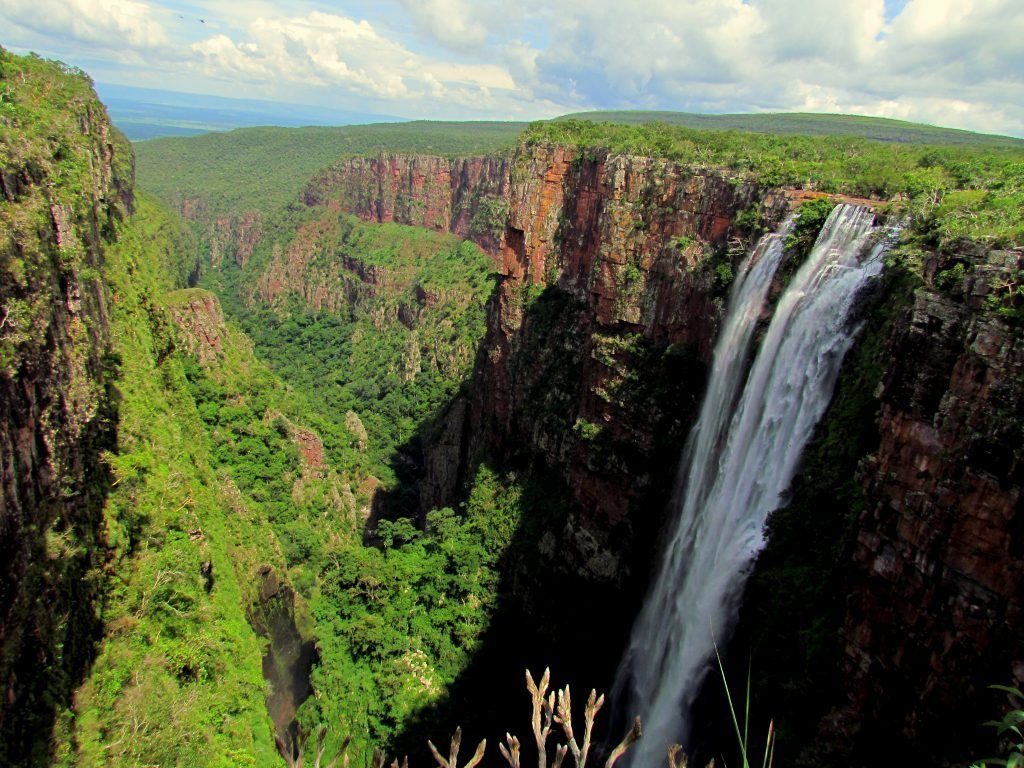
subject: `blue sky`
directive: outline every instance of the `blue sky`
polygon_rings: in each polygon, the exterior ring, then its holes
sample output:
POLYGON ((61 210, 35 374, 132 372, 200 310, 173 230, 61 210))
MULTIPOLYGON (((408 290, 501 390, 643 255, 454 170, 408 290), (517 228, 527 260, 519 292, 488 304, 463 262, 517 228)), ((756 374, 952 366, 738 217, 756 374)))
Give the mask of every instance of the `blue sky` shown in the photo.
POLYGON ((85 68, 99 82, 302 103, 412 117, 476 119, 534 119, 582 109, 639 108, 713 112, 802 111, 871 114, 1024 137, 1024 4, 1018 0, 523 0, 353 0, 349 2, 194 0, 5 0, 0 8, 0 44, 17 51, 33 50, 85 68))

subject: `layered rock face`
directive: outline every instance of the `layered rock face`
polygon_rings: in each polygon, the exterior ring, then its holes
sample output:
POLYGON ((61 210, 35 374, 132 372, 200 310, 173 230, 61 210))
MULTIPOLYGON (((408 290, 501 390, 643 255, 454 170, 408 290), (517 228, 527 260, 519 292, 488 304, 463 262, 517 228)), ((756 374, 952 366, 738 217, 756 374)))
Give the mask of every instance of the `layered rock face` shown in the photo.
MULTIPOLYGON (((107 292, 101 278, 104 245, 113 239, 114 223, 125 216, 131 204, 131 149, 111 125, 88 84, 48 63, 32 64, 15 83, 27 94, 44 81, 66 100, 65 109, 49 118, 45 138, 30 133, 15 145, 0 145, 6 164, 0 170, 0 397, 0 591, 0 764, 17 764, 44 748, 55 708, 66 699, 90 657, 99 626, 98 604, 105 560, 102 511, 106 480, 100 453, 115 446, 116 402, 110 389, 117 363, 108 357, 107 292)), ((31 124, 30 97, 20 94, 19 118, 31 124)))
MULTIPOLYGON (((254 212, 219 217, 213 222, 209 239, 211 266, 219 268, 225 259, 232 259, 238 266, 243 267, 247 264, 263 234, 262 220, 259 214, 254 212)), ((182 213, 185 218, 190 218, 185 214, 189 213, 187 204, 182 204, 182 213)))
POLYGON ((994 311, 999 305, 999 287, 1019 282, 1024 256, 1019 250, 961 256, 965 271, 940 271, 937 257, 927 263, 925 273, 931 287, 918 290, 912 307, 895 328, 888 347, 890 364, 879 387, 879 446, 864 470, 866 507, 858 524, 843 639, 847 701, 831 718, 831 726, 853 740, 858 749, 869 753, 878 738, 926 746, 947 758, 968 760, 973 730, 997 709, 998 697, 985 691, 986 684, 1024 684, 1024 518, 1021 501, 1024 482, 1024 332, 994 311))
POLYGON ((305 193, 307 203, 340 207, 367 219, 425 226, 470 237, 494 257, 502 279, 489 307, 488 331, 467 398, 452 405, 427 450, 421 497, 424 510, 452 503, 471 466, 483 455, 543 462, 566 479, 575 512, 555 537, 568 539, 549 548, 570 553, 573 564, 597 581, 621 583, 630 572, 628 558, 637 518, 650 528, 660 511, 643 508, 656 499, 662 504, 676 458, 658 453, 667 446, 678 447, 690 422, 723 306, 724 290, 716 290, 714 262, 728 267, 745 249, 744 233, 733 223, 742 211, 777 223, 789 206, 784 195, 766 196, 754 186, 719 172, 695 171, 650 158, 600 155, 588 158, 562 146, 521 148, 511 159, 387 156, 347 160, 316 179, 305 193))
POLYGON ((431 156, 386 154, 375 158, 350 158, 320 174, 305 190, 304 199, 307 205, 335 205, 368 220, 380 222, 395 222, 448 232, 473 240, 491 254, 499 252, 504 231, 511 166, 509 159, 500 157, 478 157, 451 159, 431 156))
MULTIPOLYGON (((309 187, 307 201, 341 207, 370 220, 419 224, 470 237, 494 257, 502 278, 488 309, 488 330, 468 393, 454 401, 426 441, 421 496, 423 509, 452 503, 483 454, 517 466, 543 467, 564 482, 569 511, 540 534, 534 554, 581 576, 585 583, 611 586, 605 606, 614 614, 614 599, 643 583, 644 567, 671 488, 680 448, 703 389, 704 371, 722 314, 724 293, 716 284, 716 269, 735 264, 748 242, 736 222, 750 217, 775 227, 800 191, 766 191, 714 171, 696 171, 649 158, 581 154, 563 147, 521 147, 508 162, 391 156, 343 162, 309 187), (503 231, 473 232, 458 202, 502 194, 508 203, 503 231)), ((880 743, 933 744, 930 754, 956 754, 958 734, 988 716, 980 685, 1024 678, 1021 645, 1021 426, 1023 414, 1020 328, 1000 317, 989 299, 994 286, 1020 278, 1020 252, 962 255, 967 277, 950 289, 924 288, 895 323, 885 326, 883 380, 850 369, 844 375, 878 418, 877 429, 864 425, 869 453, 854 457, 842 481, 863 489, 865 507, 849 541, 841 522, 822 549, 842 554, 819 599, 836 606, 837 624, 814 629, 845 658, 844 671, 821 697, 841 702, 822 725, 823 753, 876 756, 880 743)), ((800 568, 800 551, 771 554, 800 568)), ((941 265, 932 257, 925 278, 933 280, 941 265)), ((794 628, 811 619, 793 615, 794 628)))
MULTIPOLYGON (((468 455, 485 452, 511 460, 525 449, 567 479, 573 509, 552 550, 567 553, 573 568, 596 580, 622 584, 632 572, 633 546, 656 528, 669 490, 680 447, 698 404, 707 363, 724 306, 725 289, 716 282, 714 264, 729 265, 745 251, 744 235, 733 223, 742 211, 756 210, 776 222, 787 207, 783 197, 764 199, 757 188, 712 172, 694 172, 664 161, 632 157, 575 158, 561 147, 533 151, 521 179, 513 180, 509 221, 502 256, 503 280, 490 308, 488 333, 476 374, 468 417, 474 441, 468 455)), ((442 500, 424 497, 425 507, 442 500)))

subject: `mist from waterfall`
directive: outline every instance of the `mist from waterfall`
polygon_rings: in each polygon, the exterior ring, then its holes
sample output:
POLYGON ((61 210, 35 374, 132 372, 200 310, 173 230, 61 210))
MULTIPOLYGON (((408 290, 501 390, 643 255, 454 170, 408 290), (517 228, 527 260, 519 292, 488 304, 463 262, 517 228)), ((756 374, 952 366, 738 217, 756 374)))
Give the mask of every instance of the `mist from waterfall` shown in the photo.
POLYGON ((764 544, 763 527, 770 512, 777 508, 795 473, 804 446, 829 403, 844 358, 860 326, 849 317, 863 286, 881 272, 884 247, 874 236, 874 214, 867 208, 842 203, 830 214, 813 249, 782 294, 752 363, 751 349, 772 279, 782 257, 786 230, 763 237, 741 265, 728 304, 725 322, 715 347, 711 373, 702 408, 682 457, 674 506, 677 512, 665 539, 664 550, 620 667, 615 688, 643 720, 645 734, 631 756, 631 765, 640 768, 664 764, 666 746, 677 741, 687 747, 689 712, 713 663, 715 639, 720 644, 730 636, 751 564, 764 544))

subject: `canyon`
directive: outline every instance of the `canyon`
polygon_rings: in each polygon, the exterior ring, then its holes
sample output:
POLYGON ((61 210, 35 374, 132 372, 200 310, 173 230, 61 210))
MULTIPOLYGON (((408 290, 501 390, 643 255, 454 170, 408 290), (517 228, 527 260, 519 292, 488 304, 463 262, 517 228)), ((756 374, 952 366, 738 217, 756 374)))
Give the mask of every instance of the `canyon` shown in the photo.
MULTIPOLYGON (((759 187, 718 172, 697 171, 662 160, 542 146, 522 147, 509 159, 386 155, 342 161, 312 181, 303 200, 337 207, 371 221, 394 221, 468 236, 493 257, 501 278, 488 307, 488 328, 468 392, 448 406, 425 445, 419 486, 422 510, 454 502, 472 464, 485 454, 521 466, 553 466, 570 499, 568 516, 539 536, 535 555, 548 567, 603 593, 600 615, 585 623, 591 632, 614 617, 631 615, 671 490, 681 441, 692 422, 724 306, 710 267, 717 252, 733 262, 750 244, 750 233, 736 224, 748 210, 770 231, 811 192, 759 187)), ((897 305, 887 326, 870 328, 862 344, 883 348, 881 364, 866 373, 855 355, 842 371, 843 384, 869 400, 858 453, 838 482, 854 486, 852 496, 835 498, 823 516, 837 523, 827 544, 839 555, 838 575, 817 598, 847 607, 823 633, 842 674, 828 678, 834 688, 817 694, 815 742, 807 754, 841 753, 868 762, 900 743, 899 756, 950 754, 996 697, 980 681, 1021 683, 1019 528, 1022 394, 1020 329, 999 319, 995 291, 1020 279, 1023 252, 965 245, 926 253, 914 281, 890 279, 869 306, 897 305), (959 264, 959 277, 952 283, 939 275, 959 264)), ((770 624, 803 623, 800 605, 784 605, 770 624)), ((827 435, 842 417, 827 413, 816 434, 827 435)), ((758 636, 759 628, 748 610, 741 637, 758 636)), ((801 561, 799 549, 782 555, 791 564, 801 561)))
MULTIPOLYGON (((74 97, 57 105, 60 129, 4 163, 0 442, 3 461, 0 731, 9 764, 122 764, 182 760, 214 765, 278 763, 274 739, 290 733, 285 758, 310 730, 310 710, 325 723, 374 728, 403 747, 440 721, 489 730, 521 708, 493 691, 520 691, 523 666, 549 663, 574 684, 610 687, 670 518, 684 442, 700 411, 735 272, 759 237, 797 215, 751 332, 756 348, 823 223, 810 215, 848 200, 871 209, 870 218, 905 227, 874 289, 859 296, 852 313, 862 327, 781 505, 768 516, 765 548, 750 570, 734 637, 724 648, 728 675, 740 677, 750 656, 759 711, 775 719, 782 758, 795 765, 868 765, 909 759, 956 765, 986 751, 992 736, 979 725, 1001 706, 988 684, 1024 685, 1022 471, 1024 436, 1024 337, 1019 315, 1024 251, 1019 242, 939 238, 895 202, 772 182, 741 170, 525 135, 513 149, 494 155, 450 157, 395 151, 343 158, 314 175, 284 210, 233 208, 179 189, 166 198, 191 228, 133 187, 132 149, 113 129, 86 81, 30 61, 17 66, 74 97), (285 378, 314 357, 267 357, 273 345, 320 345, 324 368, 285 378), (360 365, 380 378, 349 382, 334 402, 313 399, 360 365)), ((715 754, 727 732, 714 683, 696 697, 693 752, 715 754)))

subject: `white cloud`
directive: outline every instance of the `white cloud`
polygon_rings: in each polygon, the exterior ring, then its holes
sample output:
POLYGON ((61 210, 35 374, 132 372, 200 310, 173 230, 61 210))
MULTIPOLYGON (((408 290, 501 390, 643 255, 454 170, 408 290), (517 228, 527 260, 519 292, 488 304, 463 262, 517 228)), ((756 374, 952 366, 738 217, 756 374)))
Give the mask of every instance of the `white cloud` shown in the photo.
MULTIPOLYGON (((704 0, 646 0, 627 7, 610 0, 564 0, 551 22, 551 44, 539 50, 506 46, 506 55, 533 79, 536 92, 566 92, 597 107, 657 108, 708 111, 794 110, 856 112, 889 116, 898 110, 905 119, 949 124, 985 131, 1024 133, 1024 8, 1018 0, 912 0, 887 27, 883 0, 704 0)), ((540 17, 540 0, 527 0, 530 14, 540 17)))
POLYGON ((63 36, 70 39, 113 51, 125 48, 142 49, 158 48, 168 44, 168 37, 162 24, 157 19, 158 11, 146 3, 135 0, 5 0, 0 9, 0 18, 15 26, 49 37, 63 36))
POLYGON ((195 43, 190 47, 198 56, 198 68, 205 74, 226 79, 269 80, 274 76, 272 70, 259 61, 252 51, 237 45, 226 35, 220 34, 195 43))
MULTIPOLYGON (((413 116, 536 117, 588 108, 649 108, 700 111, 838 111, 886 115, 993 132, 1024 133, 1024 5, 1018 0, 909 0, 895 17, 886 22, 884 0, 639 0, 522 0, 511 7, 494 0, 397 0, 367 5, 368 19, 311 8, 301 0, 255 0, 244 5, 230 0, 3 0, 0 18, 47 41, 46 50, 105 50, 111 60, 145 59, 142 65, 203 79, 222 90, 235 84, 249 96, 303 97, 413 116)), ((336 5, 332 0, 319 0, 322 9, 336 5)))
POLYGON ((434 38, 444 45, 458 50, 479 47, 485 43, 488 33, 487 27, 477 15, 478 6, 473 6, 466 0, 400 0, 402 7, 434 38))
POLYGON ((853 2, 842 0, 819 0, 809 3, 804 0, 760 0, 751 5, 751 11, 759 16, 763 24, 756 44, 766 60, 774 62, 802 61, 809 62, 823 62, 833 66, 856 67, 869 60, 873 54, 877 38, 884 28, 884 0, 860 0, 853 2))
POLYGON ((221 34, 196 42, 190 47, 197 57, 196 66, 204 75, 226 79, 239 78, 255 82, 270 82, 282 79, 305 85, 343 88, 352 93, 380 100, 412 103, 430 100, 442 105, 458 105, 467 109, 501 108, 494 91, 506 91, 506 101, 517 86, 509 70, 499 64, 458 62, 432 58, 415 52, 387 37, 368 21, 315 11, 305 16, 258 18, 251 22, 241 44, 221 34))

